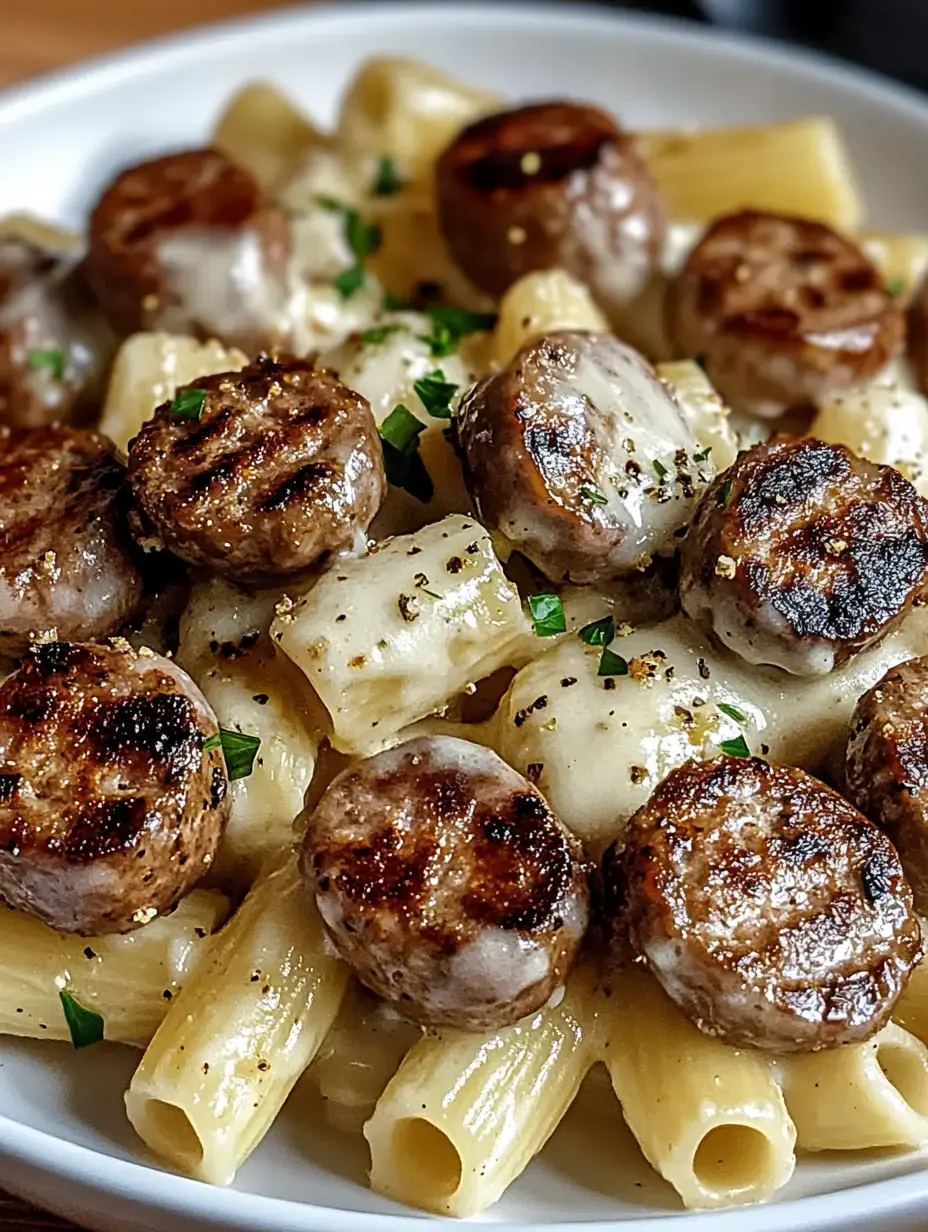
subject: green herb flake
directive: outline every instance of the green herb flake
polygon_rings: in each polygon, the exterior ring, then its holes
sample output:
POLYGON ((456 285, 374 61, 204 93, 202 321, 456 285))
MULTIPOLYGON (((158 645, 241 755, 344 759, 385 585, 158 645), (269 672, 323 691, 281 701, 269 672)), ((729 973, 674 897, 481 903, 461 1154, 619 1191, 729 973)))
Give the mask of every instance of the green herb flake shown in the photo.
POLYGON ((702 463, 707 461, 712 451, 711 445, 699 453, 693 454, 693 461, 697 463, 702 463))
POLYGON ((430 374, 414 382, 414 389, 421 401, 426 411, 434 418, 451 419, 451 411, 450 402, 460 386, 445 380, 444 375, 440 369, 435 369, 430 374))
POLYGON ((602 653, 597 672, 598 677, 615 676, 624 676, 628 674, 628 663, 623 657, 611 651, 608 647, 604 647, 602 653))
POLYGON ((433 483, 418 452, 419 437, 426 426, 402 404, 398 404, 380 426, 380 432, 386 476, 391 486, 403 489, 423 503, 429 503, 434 493, 433 483))
POLYGON ((722 508, 728 508, 731 504, 733 496, 733 480, 727 480, 720 485, 716 492, 716 501, 718 506, 722 508))
POLYGON ((202 389, 193 388, 179 391, 170 406, 170 413, 176 417, 194 420, 199 420, 207 396, 206 391, 202 389))
POLYGON ((337 275, 333 280, 333 285, 343 299, 348 299, 358 291, 363 285, 365 278, 364 270, 359 266, 353 266, 337 275))
POLYGON ((402 330, 404 326, 397 324, 384 324, 382 325, 373 327, 363 332, 360 337, 362 342, 366 345, 381 345, 393 334, 402 330))
POLYGON ((750 757, 750 751, 743 735, 741 735, 731 740, 723 741, 719 746, 722 752, 728 756, 737 757, 750 757))
POLYGON ((495 314, 476 313, 454 307, 433 307, 427 311, 434 324, 440 324, 457 336, 462 337, 476 332, 492 330, 496 324, 497 318, 495 314))
POLYGON ((747 715, 734 706, 720 701, 717 705, 718 709, 733 720, 743 726, 748 724, 749 720, 747 715))
POLYGON ((30 371, 48 370, 57 382, 63 379, 66 360, 64 351, 57 349, 38 349, 30 352, 28 358, 28 367, 30 371))
POLYGON ((589 486, 581 486, 580 491, 581 497, 597 505, 605 505, 608 503, 607 499, 597 488, 589 486))
POLYGON ((72 1043, 76 1050, 104 1041, 104 1020, 100 1014, 83 1006, 72 993, 65 989, 58 991, 66 1023, 69 1029, 72 1043))
POLYGON ((372 189, 373 195, 379 197, 396 195, 403 186, 403 181, 399 174, 393 159, 388 156, 381 156, 378 161, 377 169, 372 189))
POLYGON ((591 646, 607 646, 615 638, 615 625, 613 616, 607 616, 588 624, 579 630, 579 636, 584 643, 591 646))
POLYGON ((420 335, 420 340, 427 344, 433 358, 443 358, 453 354, 457 351, 460 339, 446 327, 441 325, 434 324, 429 335, 420 335))
POLYGON ((558 596, 553 594, 540 594, 529 597, 528 602, 534 626, 534 631, 538 637, 550 637, 566 632, 566 620, 562 602, 558 596))
POLYGON ((888 279, 885 284, 886 292, 890 295, 896 297, 901 295, 905 289, 905 279, 898 277, 896 278, 888 279))
POLYGON ((389 292, 384 294, 382 301, 382 307, 384 311, 411 311, 415 309, 415 305, 411 302, 389 292))
POLYGON ((340 200, 329 195, 323 194, 317 194, 314 198, 315 204, 319 207, 333 213, 341 213, 345 211, 346 207, 340 200))
MULTIPOLYGON (((259 737, 236 731, 221 728, 218 737, 226 764, 227 774, 230 781, 235 781, 249 776, 252 772, 255 759, 261 744, 259 737)), ((215 735, 205 743, 204 748, 215 747, 209 740, 216 741, 215 735)))
POLYGON ((347 210, 345 214, 345 237, 351 252, 356 257, 359 264, 378 250, 382 239, 381 229, 378 225, 365 222, 355 210, 347 210))
POLYGON ((658 459, 654 459, 652 463, 653 468, 659 479, 662 481, 666 478, 669 472, 666 466, 658 459))

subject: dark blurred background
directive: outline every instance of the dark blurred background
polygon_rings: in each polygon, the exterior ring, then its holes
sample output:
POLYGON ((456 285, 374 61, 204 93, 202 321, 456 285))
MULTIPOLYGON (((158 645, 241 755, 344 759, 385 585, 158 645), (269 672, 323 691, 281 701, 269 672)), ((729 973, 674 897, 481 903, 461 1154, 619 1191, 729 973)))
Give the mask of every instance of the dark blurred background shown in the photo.
POLYGON ((928 0, 639 0, 614 6, 675 15, 739 30, 748 31, 798 43, 856 62, 928 91, 928 0))

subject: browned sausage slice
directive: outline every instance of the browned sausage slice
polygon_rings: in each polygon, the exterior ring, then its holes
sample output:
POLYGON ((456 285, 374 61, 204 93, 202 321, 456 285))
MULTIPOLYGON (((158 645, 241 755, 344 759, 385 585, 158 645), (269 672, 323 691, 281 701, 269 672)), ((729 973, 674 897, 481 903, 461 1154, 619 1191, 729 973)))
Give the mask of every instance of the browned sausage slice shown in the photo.
POLYGON ((194 682, 173 663, 150 652, 137 653, 118 639, 113 646, 51 642, 34 645, 18 670, 0 686, 0 899, 61 931, 88 935, 129 931, 172 909, 209 868, 230 810, 222 748, 206 742, 219 733, 215 717, 194 682))
POLYGON ((50 427, 31 431, 0 428, 0 653, 16 655, 28 646, 30 634, 54 631, 60 639, 96 639, 121 628, 139 609, 144 591, 136 553, 125 522, 130 501, 123 468, 109 439, 84 429, 50 427))
POLYGON ((147 328, 217 338, 253 354, 263 346, 286 343, 287 264, 290 245, 289 222, 265 197, 256 180, 216 149, 199 149, 167 156, 124 170, 104 192, 91 215, 88 275, 112 326, 123 335, 147 328))
POLYGON ((928 506, 904 477, 890 467, 880 467, 839 446, 807 438, 776 437, 745 452, 704 493, 681 552, 681 599, 685 612, 750 663, 772 664, 799 675, 825 674, 882 637, 896 624, 924 588, 928 563, 928 506))
POLYGON ((0 237, 0 422, 19 427, 35 427, 76 418, 97 405, 114 347, 113 335, 101 317, 82 275, 82 268, 69 259, 16 236, 0 237))
POLYGON ((588 919, 588 885, 580 847, 535 788, 491 751, 458 738, 418 738, 351 766, 332 781, 309 821, 301 863, 333 942, 363 982, 406 1016, 425 1025, 484 1031, 504 1027, 537 1010, 561 987, 577 955, 588 919))
POLYGON ((621 862, 607 861, 607 870, 621 868, 624 884, 612 889, 625 899, 629 938, 667 992, 700 1029, 736 1045, 783 1052, 808 1051, 866 1040, 885 1024, 921 953, 921 929, 896 850, 882 832, 831 789, 796 768, 772 766, 758 759, 722 758, 706 763, 690 762, 671 773, 629 823, 621 862))
POLYGON ((903 339, 903 318, 899 308, 885 286, 883 276, 855 242, 821 223, 786 215, 746 211, 718 219, 694 248, 668 296, 668 329, 680 354, 701 360, 713 385, 734 406, 764 416, 777 416, 792 407, 808 406, 833 391, 869 380, 896 354, 903 339))
POLYGON ((559 100, 521 107, 479 120, 460 133, 436 164, 439 221, 456 262, 475 285, 497 297, 527 272, 562 267, 589 285, 607 311, 628 301, 642 288, 660 252, 666 228, 665 211, 659 189, 637 149, 634 138, 598 109, 559 100))
POLYGON ((129 477, 135 496, 165 545, 183 559, 244 580, 255 581, 286 575, 315 564, 322 557, 357 547, 381 503, 385 492, 382 452, 369 404, 327 372, 299 359, 261 357, 243 370, 201 378, 178 392, 181 402, 193 395, 190 414, 173 409, 178 403, 163 404, 130 444, 129 477))
POLYGON ((671 554, 713 469, 708 452, 700 446, 673 396, 641 354, 610 336, 565 331, 548 335, 525 346, 502 372, 484 379, 463 399, 457 414, 457 430, 469 488, 484 522, 496 527, 553 580, 600 584, 647 566, 654 555, 671 554))
POLYGON ((897 665, 859 699, 851 724, 846 763, 847 793, 854 804, 889 836, 899 853, 919 911, 928 914, 928 656, 897 665))

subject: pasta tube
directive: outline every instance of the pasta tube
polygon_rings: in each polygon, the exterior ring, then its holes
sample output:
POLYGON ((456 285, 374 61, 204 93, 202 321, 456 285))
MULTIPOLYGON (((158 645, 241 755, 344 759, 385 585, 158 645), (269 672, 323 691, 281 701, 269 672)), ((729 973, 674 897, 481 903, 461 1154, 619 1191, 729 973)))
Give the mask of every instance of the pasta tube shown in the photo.
POLYGON ((584 330, 596 332, 609 332, 609 325, 585 286, 563 270, 551 269, 527 274, 511 286, 501 301, 498 320, 493 337, 493 357, 500 366, 505 366, 524 345, 548 333, 558 330, 584 330))
POLYGON ((759 1051, 737 1050, 699 1031, 671 1002, 650 974, 634 966, 611 976, 604 1018, 604 1058, 627 1122, 649 1162, 677 1190, 687 1207, 711 1208, 766 1199, 789 1180, 794 1168, 796 1132, 774 1076, 773 1063, 759 1051))
POLYGON ((322 924, 292 860, 260 880, 214 943, 209 960, 174 1003, 144 1055, 126 1094, 127 1115, 138 1133, 157 1155, 190 1176, 215 1184, 231 1184, 237 1169, 263 1138, 297 1079, 312 1059, 335 1018, 347 982, 348 970, 326 945, 322 924))
POLYGON ((913 972, 907 985, 894 1010, 893 1021, 914 1035, 924 1043, 928 1045, 928 960, 923 960, 913 972))
POLYGON ((928 1144, 928 1050, 920 1040, 893 1022, 866 1043, 785 1058, 782 1063, 785 1103, 796 1126, 798 1146, 807 1150, 853 1150, 886 1147, 921 1147, 928 1144))
POLYGON ((215 341, 201 343, 192 337, 162 333, 138 333, 127 339, 118 351, 111 370, 99 430, 111 438, 120 450, 127 452, 129 442, 162 402, 173 399, 178 387, 203 376, 240 369, 247 361, 243 353, 234 348, 227 349, 215 341))
POLYGON ((396 1200, 441 1214, 465 1217, 479 1213, 496 1201, 545 1143, 569 1107, 596 1056, 596 972, 583 966, 571 977, 562 1003, 490 1036, 450 1030, 427 1036, 413 1047, 385 1091, 364 1131, 372 1153, 371 1184, 376 1191, 396 1200))
POLYGON ((422 1028, 402 1018, 388 1005, 355 982, 344 999, 339 1014, 312 1066, 311 1075, 325 1103, 326 1117, 330 1124, 343 1131, 359 1133, 373 1112, 378 1100, 409 1050, 422 1036, 422 1028))
POLYGON ((417 181, 430 178, 435 160, 452 138, 467 124, 502 105, 499 96, 457 80, 435 68, 411 59, 378 57, 363 65, 349 86, 342 102, 337 127, 338 144, 353 153, 395 158, 404 176, 417 181))
POLYGON ((864 230, 857 237, 868 256, 879 265, 892 292, 907 300, 921 282, 928 270, 928 235, 898 233, 864 230))
POLYGON ((738 441, 729 421, 730 412, 699 364, 691 360, 657 363, 657 373, 676 397, 687 421, 703 449, 708 451, 715 470, 719 472, 731 465, 738 453, 738 441))
POLYGON ((71 1036, 64 1018, 59 992, 67 989, 85 1008, 102 1016, 106 1040, 142 1047, 147 1045, 208 946, 213 931, 224 921, 229 901, 217 892, 198 890, 185 897, 174 911, 128 934, 91 938, 59 934, 43 923, 0 906, 0 984, 4 989, 0 1004, 0 1034, 66 1041, 71 1036))
POLYGON ((840 131, 831 117, 810 117, 777 124, 720 130, 654 132, 641 134, 642 150, 666 198, 671 215, 678 219, 707 220, 745 208, 792 213, 820 220, 840 228, 854 228, 862 222, 863 207, 840 131))
POLYGON ((256 81, 247 84, 231 97, 216 123, 211 144, 225 153, 233 160, 250 171, 266 191, 273 192, 295 173, 311 150, 327 141, 305 115, 275 86, 267 82, 256 81))
POLYGON ((453 696, 507 663, 529 630, 517 592, 501 569, 486 531, 474 519, 454 514, 413 534, 386 541, 371 553, 332 568, 295 604, 282 604, 271 631, 281 650, 304 671, 332 718, 334 746, 343 751, 365 753, 382 746, 400 729, 438 710, 453 696))

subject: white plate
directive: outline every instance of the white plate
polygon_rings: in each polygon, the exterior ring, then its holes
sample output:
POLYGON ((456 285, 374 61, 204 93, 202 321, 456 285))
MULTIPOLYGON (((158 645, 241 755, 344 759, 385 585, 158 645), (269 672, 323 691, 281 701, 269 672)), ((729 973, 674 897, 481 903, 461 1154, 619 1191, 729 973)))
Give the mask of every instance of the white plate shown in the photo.
MULTIPOLYGON (((842 123, 876 224, 924 230, 928 183, 928 104, 899 87, 793 52, 671 24, 573 8, 412 5, 317 7, 221 27, 123 54, 11 93, 0 101, 0 212, 23 207, 76 225, 111 170, 158 151, 201 141, 224 99, 241 82, 258 75, 276 79, 322 121, 331 119, 338 94, 356 62, 374 53, 408 53, 516 97, 570 95, 612 106, 630 125, 746 124, 811 113, 831 113, 842 123)), ((122 1112, 122 1094, 137 1056, 118 1047, 76 1055, 66 1046, 5 1041, 0 1053, 0 1184, 100 1230, 298 1232, 423 1232, 436 1224, 370 1194, 364 1186, 364 1150, 323 1126, 317 1110, 299 1088, 266 1142, 242 1170, 235 1190, 216 1190, 163 1172, 144 1156, 122 1112)), ((616 1108, 592 1122, 573 1113, 535 1163, 484 1221, 518 1228, 603 1229, 620 1223, 624 1232, 754 1232, 924 1228, 928 1222, 928 1172, 920 1155, 886 1153, 878 1157, 825 1156, 803 1161, 780 1202, 762 1208, 696 1216, 683 1214, 676 1199, 631 1147, 616 1108)))

